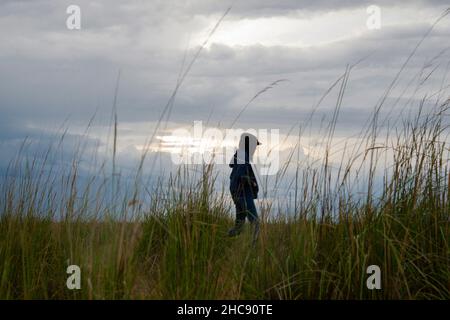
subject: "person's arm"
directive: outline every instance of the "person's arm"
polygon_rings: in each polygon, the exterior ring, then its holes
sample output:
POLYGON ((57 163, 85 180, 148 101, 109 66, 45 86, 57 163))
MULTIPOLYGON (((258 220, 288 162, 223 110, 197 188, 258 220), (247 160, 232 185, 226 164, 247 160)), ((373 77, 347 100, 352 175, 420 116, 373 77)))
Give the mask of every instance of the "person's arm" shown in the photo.
POLYGON ((235 165, 237 165, 237 153, 236 151, 232 159, 229 164, 230 169, 231 168, 234 168, 235 165))
POLYGON ((246 167, 245 174, 240 177, 241 178, 241 182, 249 186, 253 187, 257 187, 257 184, 256 179, 250 165, 247 165, 246 167))

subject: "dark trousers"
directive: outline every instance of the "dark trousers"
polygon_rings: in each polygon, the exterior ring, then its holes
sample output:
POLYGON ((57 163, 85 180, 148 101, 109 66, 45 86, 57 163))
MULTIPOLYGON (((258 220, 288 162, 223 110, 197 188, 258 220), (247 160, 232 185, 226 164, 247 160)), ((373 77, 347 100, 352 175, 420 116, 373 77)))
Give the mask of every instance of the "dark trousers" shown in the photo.
POLYGON ((246 216, 250 222, 255 222, 258 218, 258 216, 252 193, 245 193, 242 195, 237 197, 235 196, 233 197, 233 201, 236 207, 236 224, 244 224, 246 216))

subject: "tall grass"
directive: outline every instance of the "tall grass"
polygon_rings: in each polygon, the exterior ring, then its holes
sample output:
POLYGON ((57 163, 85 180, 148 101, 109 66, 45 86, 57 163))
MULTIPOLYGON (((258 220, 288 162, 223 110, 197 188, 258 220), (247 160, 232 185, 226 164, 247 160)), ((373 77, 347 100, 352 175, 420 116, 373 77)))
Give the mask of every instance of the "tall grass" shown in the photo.
MULTIPOLYGON (((0 225, 0 299, 357 299, 450 299, 450 178, 447 116, 450 100, 438 99, 432 107, 424 107, 430 98, 423 98, 416 113, 402 117, 387 126, 388 114, 384 120, 380 111, 396 82, 397 76, 373 111, 354 145, 336 145, 334 135, 351 67, 325 92, 325 96, 336 86, 341 87, 331 120, 322 133, 325 148, 318 160, 301 162, 295 158, 305 128, 295 123, 292 130, 299 127, 298 143, 273 181, 275 188, 288 177, 286 173, 293 167, 296 172, 291 187, 295 194, 293 214, 288 214, 265 198, 260 204, 261 230, 256 244, 252 245, 250 231, 236 238, 229 238, 226 231, 233 223, 233 209, 228 198, 226 186, 217 190, 217 172, 214 166, 181 167, 167 178, 150 185, 142 182, 142 172, 148 148, 143 153, 133 186, 122 184, 117 173, 116 156, 118 124, 115 102, 113 110, 114 126, 112 172, 104 164, 97 165, 84 183, 80 183, 82 144, 75 148, 69 166, 52 166, 61 150, 65 133, 56 145, 52 145, 31 157, 25 152, 31 143, 26 140, 1 180, 0 225), (68 290, 66 268, 73 263, 81 268, 81 290, 68 290), (366 285, 368 265, 381 266, 381 290, 369 290, 366 285), (333 157, 339 153, 343 155, 339 164, 333 157), (382 178, 382 183, 377 182, 377 174, 382 178)), ((150 143, 162 121, 170 112, 176 92, 196 58, 179 80, 152 136, 145 145, 150 143)), ((261 195, 267 199, 268 179, 261 195)))
POLYGON ((99 299, 197 299, 201 298, 350 299, 450 299, 450 272, 449 227, 450 219, 448 145, 443 139, 449 128, 442 123, 450 104, 448 100, 425 114, 422 109, 395 132, 391 145, 376 145, 355 156, 360 158, 359 166, 370 163, 369 170, 360 170, 357 178, 367 181, 367 197, 356 197, 351 190, 355 180, 350 178, 355 158, 341 164, 336 180, 326 167, 329 163, 325 157, 332 152, 327 149, 322 166, 300 168, 297 190, 298 211, 293 215, 271 215, 267 204, 260 207, 263 216, 260 237, 253 247, 249 231, 237 238, 227 238, 226 231, 231 224, 233 210, 223 190, 214 190, 217 174, 212 165, 198 167, 201 176, 193 178, 191 169, 183 166, 168 179, 162 180, 147 193, 150 205, 144 206, 132 196, 134 192, 124 192, 112 199, 108 197, 110 189, 103 187, 109 180, 94 176, 84 189, 79 189, 77 160, 57 174, 44 171, 46 160, 39 162, 37 157, 31 160, 19 155, 2 181, 2 199, 0 227, 0 297, 4 299, 69 299, 76 298, 99 299), (82 290, 69 290, 66 286, 66 267, 71 264, 80 265, 82 272, 82 290), (369 290, 366 286, 366 268, 373 263, 381 267, 382 290, 369 290), (370 178, 382 157, 391 157, 391 165, 384 167, 382 191, 375 194, 370 178), (374 158, 367 156, 374 150, 374 158), (334 180, 337 187, 329 187, 334 180), (97 179, 104 183, 93 183, 97 179))

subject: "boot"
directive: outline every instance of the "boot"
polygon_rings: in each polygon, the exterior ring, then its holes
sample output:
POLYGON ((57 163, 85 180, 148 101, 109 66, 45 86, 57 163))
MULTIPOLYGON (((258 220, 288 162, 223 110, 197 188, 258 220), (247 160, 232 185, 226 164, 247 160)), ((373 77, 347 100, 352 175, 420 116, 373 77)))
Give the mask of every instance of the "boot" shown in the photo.
POLYGON ((236 220, 235 225, 235 226, 228 231, 228 236, 233 237, 239 235, 241 233, 245 220, 236 220))

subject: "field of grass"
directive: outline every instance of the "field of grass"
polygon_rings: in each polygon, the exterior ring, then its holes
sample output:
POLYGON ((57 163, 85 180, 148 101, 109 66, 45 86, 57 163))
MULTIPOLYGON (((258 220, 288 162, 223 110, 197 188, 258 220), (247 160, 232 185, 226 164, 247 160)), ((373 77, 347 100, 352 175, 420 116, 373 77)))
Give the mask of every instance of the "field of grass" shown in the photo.
POLYGON ((0 299, 332 299, 450 299, 450 192, 448 158, 448 145, 440 139, 449 131, 443 124, 449 105, 448 100, 427 113, 421 111, 411 120, 403 122, 402 129, 397 128, 392 146, 376 144, 369 134, 358 166, 354 157, 341 164, 336 180, 328 168, 327 151, 320 167, 299 166, 301 181, 296 187, 298 207, 294 215, 268 215, 270 203, 260 205, 262 220, 260 236, 253 247, 248 228, 240 237, 228 238, 226 232, 232 224, 233 209, 227 200, 226 193, 214 189, 215 172, 213 166, 200 167, 202 175, 195 179, 190 178, 187 168, 180 168, 177 173, 146 193, 151 199, 149 207, 144 207, 133 196, 136 192, 129 192, 112 202, 106 201, 104 185, 88 184, 83 191, 79 189, 77 160, 72 166, 54 174, 44 171, 42 162, 29 160, 14 160, 9 169, 12 173, 2 180, 0 231, 0 299), (385 173, 382 191, 375 194, 372 177, 376 167, 388 150, 392 161, 391 165, 382 164, 385 173), (81 290, 69 290, 66 286, 66 269, 71 263, 81 267, 81 290), (350 175, 365 163, 369 165, 369 170, 359 171, 357 178, 368 182, 366 196, 354 197, 350 175), (381 270, 382 289, 370 291, 366 285, 368 265, 378 265, 381 270))
MULTIPOLYGON (((266 185, 262 188, 260 205, 261 231, 254 246, 249 226, 239 237, 229 238, 226 231, 233 225, 234 208, 230 205, 226 187, 217 190, 217 170, 211 165, 196 166, 197 176, 191 176, 192 168, 180 166, 172 175, 150 186, 143 182, 142 174, 146 150, 136 171, 136 181, 124 189, 116 169, 117 116, 114 103, 112 172, 105 163, 91 174, 87 183, 80 183, 82 143, 72 151, 73 157, 69 166, 53 166, 64 138, 33 156, 26 155, 28 140, 15 156, 0 182, 0 299, 450 299, 450 216, 449 117, 450 99, 446 98, 444 79, 439 91, 424 95, 420 104, 409 109, 404 108, 395 120, 391 112, 403 94, 399 97, 390 110, 383 110, 386 100, 411 57, 430 32, 431 28, 407 59, 362 128, 356 143, 335 144, 334 134, 351 65, 325 94, 340 86, 338 98, 330 120, 320 133, 324 150, 315 161, 294 159, 300 143, 294 149, 270 186, 287 179, 286 171, 294 169, 296 178, 290 185, 295 196, 293 213, 288 214, 269 198, 266 185), (69 290, 66 285, 68 265, 78 265, 81 269, 81 290, 69 290), (381 289, 369 290, 366 285, 369 265, 379 265, 381 272, 381 289), (336 162, 336 154, 342 154, 342 161, 336 162)), ((163 120, 168 117, 176 93, 200 52, 200 48, 179 81, 148 143, 148 147, 163 120)), ((422 70, 411 80, 410 86, 417 85, 409 103, 438 68, 430 72, 422 70)), ((240 113, 257 97, 278 83, 277 81, 253 97, 240 113)), ((299 142, 307 130, 300 126, 299 142)), ((425 66, 433 64, 434 57, 425 66)))

